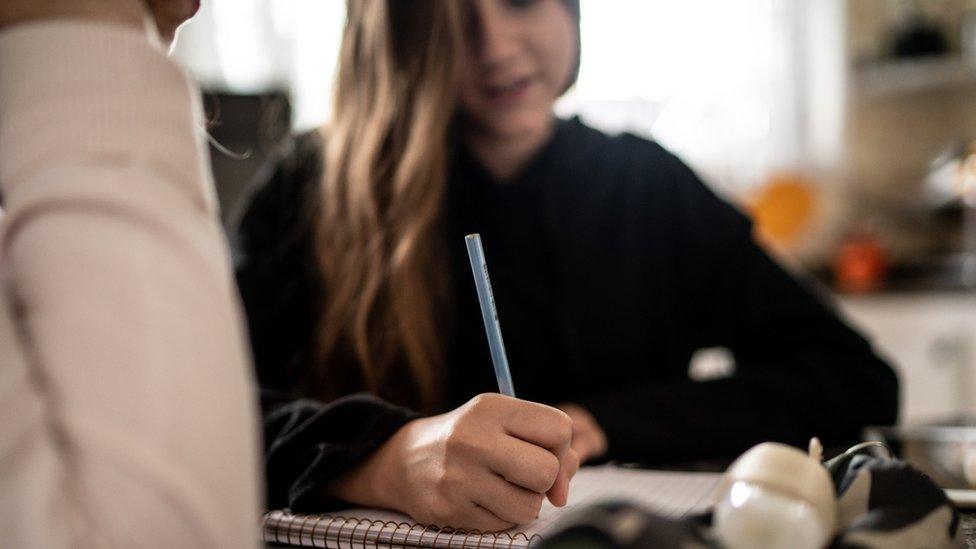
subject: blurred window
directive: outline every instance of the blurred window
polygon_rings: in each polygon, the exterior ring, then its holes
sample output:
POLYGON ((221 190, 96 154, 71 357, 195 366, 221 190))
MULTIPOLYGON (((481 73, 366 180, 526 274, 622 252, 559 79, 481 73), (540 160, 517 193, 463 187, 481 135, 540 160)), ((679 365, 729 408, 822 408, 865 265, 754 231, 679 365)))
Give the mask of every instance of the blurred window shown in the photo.
POLYGON ((246 94, 257 94, 272 91, 285 91, 290 94, 294 116, 293 123, 297 131, 310 129, 328 120, 331 108, 331 90, 345 14, 345 2, 341 0, 209 0, 203 3, 199 14, 181 31, 175 54, 184 61, 206 90, 246 94))
MULTIPOLYGON (((610 132, 629 131, 655 138, 696 167, 709 180, 735 194, 760 181, 770 169, 795 166, 802 161, 801 50, 797 37, 797 0, 582 0, 582 65, 578 84, 556 107, 561 116, 579 114, 589 123, 610 132)), ((329 119, 330 93, 344 17, 343 0, 211 0, 183 34, 177 51, 208 89, 247 93, 286 88, 292 95, 295 129, 309 129, 329 119)))
POLYGON ((577 87, 558 105, 560 114, 579 113, 587 122, 609 131, 624 130, 655 138, 701 171, 710 180, 733 191, 762 179, 767 169, 796 163, 799 138, 796 47, 792 31, 794 17, 792 0, 584 0, 582 4, 582 67, 577 87))

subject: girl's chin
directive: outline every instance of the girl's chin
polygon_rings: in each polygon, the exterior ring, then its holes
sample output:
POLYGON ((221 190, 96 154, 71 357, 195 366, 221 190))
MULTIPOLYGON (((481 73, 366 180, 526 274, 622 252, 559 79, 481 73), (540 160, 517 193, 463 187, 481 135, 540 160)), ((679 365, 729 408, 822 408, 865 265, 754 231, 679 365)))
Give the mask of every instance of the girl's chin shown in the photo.
POLYGON ((534 113, 530 115, 488 117, 481 126, 484 131, 497 138, 522 138, 548 132, 551 126, 554 115, 550 112, 534 113))

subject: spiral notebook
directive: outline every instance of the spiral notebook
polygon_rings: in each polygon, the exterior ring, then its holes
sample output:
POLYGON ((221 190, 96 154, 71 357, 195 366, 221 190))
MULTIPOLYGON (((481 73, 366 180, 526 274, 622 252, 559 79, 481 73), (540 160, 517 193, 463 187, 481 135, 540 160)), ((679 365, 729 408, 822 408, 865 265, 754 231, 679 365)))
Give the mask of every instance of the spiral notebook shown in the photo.
POLYGON ((289 546, 345 549, 389 547, 445 549, 486 549, 500 547, 507 549, 524 549, 544 538, 565 515, 574 509, 605 500, 631 501, 663 516, 677 518, 693 513, 704 512, 711 502, 721 475, 708 473, 684 473, 641 470, 611 466, 583 468, 574 478, 571 484, 569 502, 564 508, 557 508, 546 502, 535 521, 505 532, 489 534, 418 524, 401 514, 371 509, 353 509, 324 515, 297 515, 284 510, 271 511, 261 518, 264 542, 289 546))

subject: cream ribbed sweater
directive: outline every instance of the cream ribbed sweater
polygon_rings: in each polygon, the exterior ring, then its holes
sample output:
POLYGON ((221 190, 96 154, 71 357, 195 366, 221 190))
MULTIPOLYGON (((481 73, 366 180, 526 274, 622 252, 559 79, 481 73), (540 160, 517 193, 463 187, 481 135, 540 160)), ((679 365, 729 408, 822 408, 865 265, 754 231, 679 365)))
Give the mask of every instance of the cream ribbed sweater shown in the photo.
POLYGON ((256 405, 238 305, 204 152, 197 92, 178 67, 143 34, 123 27, 75 22, 50 22, 17 26, 0 33, 0 183, 6 206, 0 243, 5 271, 0 307, 0 546, 21 548, 98 547, 256 547, 259 497, 256 405))

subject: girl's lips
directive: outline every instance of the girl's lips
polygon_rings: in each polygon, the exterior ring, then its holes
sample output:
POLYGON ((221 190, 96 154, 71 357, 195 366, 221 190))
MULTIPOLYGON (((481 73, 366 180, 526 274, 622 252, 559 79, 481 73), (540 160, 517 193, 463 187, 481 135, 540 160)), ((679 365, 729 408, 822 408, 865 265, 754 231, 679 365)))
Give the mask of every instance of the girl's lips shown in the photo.
POLYGON ((484 94, 490 103, 498 105, 508 105, 520 101, 527 94, 532 82, 532 78, 526 77, 504 86, 486 86, 484 94))

